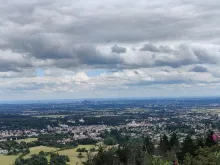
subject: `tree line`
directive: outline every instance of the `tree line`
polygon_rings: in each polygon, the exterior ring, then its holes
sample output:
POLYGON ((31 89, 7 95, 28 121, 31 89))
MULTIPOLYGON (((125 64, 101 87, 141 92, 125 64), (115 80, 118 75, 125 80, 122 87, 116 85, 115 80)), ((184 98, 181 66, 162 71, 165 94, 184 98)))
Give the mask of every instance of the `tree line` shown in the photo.
POLYGON ((217 141, 213 140, 213 132, 211 132, 204 138, 198 138, 194 139, 189 135, 181 142, 176 133, 173 133, 169 138, 165 134, 161 136, 159 144, 155 144, 149 136, 141 138, 130 139, 127 141, 121 144, 116 148, 113 148, 109 150, 105 150, 104 148, 100 147, 97 154, 94 156, 88 154, 88 161, 84 162, 85 165, 220 165, 220 146, 217 141))
POLYGON ((47 153, 46 153, 42 151, 40 153, 36 155, 36 154, 31 156, 30 158, 25 159, 21 157, 17 158, 14 164, 15 165, 67 165, 67 161, 68 162, 70 161, 68 156, 62 155, 60 155, 56 153, 51 152, 47 153), (49 162, 47 158, 47 157, 50 157, 49 162))

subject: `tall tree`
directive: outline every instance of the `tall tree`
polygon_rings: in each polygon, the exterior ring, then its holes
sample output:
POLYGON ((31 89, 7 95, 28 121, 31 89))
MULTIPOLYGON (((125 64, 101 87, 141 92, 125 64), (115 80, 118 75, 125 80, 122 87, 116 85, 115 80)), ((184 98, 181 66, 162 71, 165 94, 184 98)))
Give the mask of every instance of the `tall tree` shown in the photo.
POLYGON ((170 138, 169 144, 171 149, 175 152, 177 152, 179 148, 179 141, 176 133, 173 133, 170 138))
POLYGON ((213 136, 214 132, 212 131, 211 130, 207 137, 205 142, 205 146, 209 146, 208 147, 215 145, 216 143, 213 138, 213 136))
POLYGON ((143 151, 146 151, 151 155, 155 154, 154 153, 154 145, 150 137, 148 136, 146 137, 145 137, 143 145, 143 151))
POLYGON ((187 153, 193 156, 195 156, 195 152, 197 149, 196 145, 195 144, 191 137, 188 135, 184 140, 182 144, 182 146, 179 153, 177 155, 179 160, 182 161, 186 155, 187 153))
POLYGON ((164 134, 160 139, 159 150, 160 148, 160 153, 163 155, 165 155, 168 151, 170 147, 169 148, 169 144, 168 137, 164 134))
POLYGON ((196 140, 196 144, 198 149, 201 148, 203 148, 205 146, 204 139, 205 138, 197 138, 196 140))

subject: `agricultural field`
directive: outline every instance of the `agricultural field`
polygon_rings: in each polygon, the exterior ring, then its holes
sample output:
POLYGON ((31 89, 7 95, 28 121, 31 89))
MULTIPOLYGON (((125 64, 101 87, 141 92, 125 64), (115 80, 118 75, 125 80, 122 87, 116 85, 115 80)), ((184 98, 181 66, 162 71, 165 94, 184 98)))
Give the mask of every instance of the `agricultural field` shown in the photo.
MULTIPOLYGON (((28 155, 24 156, 24 158, 28 158, 32 155, 34 154, 38 154, 40 151, 49 152, 56 152, 56 151, 61 155, 65 155, 69 156, 70 160, 69 165, 76 165, 77 161, 78 163, 78 165, 82 165, 82 161, 83 161, 87 160, 84 158, 80 159, 77 157, 79 153, 76 151, 78 147, 79 148, 84 148, 88 150, 92 149, 90 148, 95 148, 95 145, 79 145, 77 148, 64 150, 60 151, 59 152, 59 148, 49 147, 43 146, 31 147, 30 149, 30 153, 28 155)), ((0 164, 3 165, 13 165, 13 164, 15 160, 19 155, 14 156, 0 155, 0 159, 1 163, 0 164)), ((84 154, 82 155, 86 157, 86 155, 85 153, 81 153, 84 154)))
POLYGON ((24 158, 28 158, 32 155, 34 154, 38 154, 40 151, 49 152, 53 152, 59 150, 58 148, 50 147, 42 146, 39 146, 35 147, 31 147, 30 149, 30 153, 28 155, 24 156, 24 158))
POLYGON ((39 116, 34 116, 32 117, 41 118, 63 118, 69 115, 37 115, 39 116))
POLYGON ((23 141, 27 143, 34 142, 32 141, 37 141, 38 138, 28 138, 26 139, 20 139, 15 141, 20 142, 22 142, 23 141))
MULTIPOLYGON (((30 148, 30 153, 23 158, 28 158, 32 155, 34 154, 38 154, 41 151, 48 152, 52 151, 56 151, 57 149, 52 147, 38 146, 39 147, 34 147, 30 148)), ((13 164, 15 161, 18 156, 19 158, 19 155, 15 155, 11 156, 12 155, 8 156, 10 155, 0 155, 0 165, 13 165, 13 164)))
POLYGON ((19 155, 13 156, 0 155, 0 164, 3 165, 13 165, 15 161, 18 156, 19 155))
MULTIPOLYGON (((96 148, 95 147, 94 145, 80 145, 76 148, 72 149, 62 150, 64 151, 59 151, 57 152, 61 155, 65 155, 69 156, 70 160, 70 161, 69 165, 76 165, 77 162, 79 164, 77 165, 82 165, 82 161, 83 161, 87 160, 84 158, 80 159, 77 157, 78 153, 77 151, 76 153, 77 148, 83 148, 87 149, 88 151, 92 148, 96 148)), ((85 156, 86 158, 86 153, 82 153, 84 157, 85 156)))
POLYGON ((150 110, 149 109, 137 108, 128 108, 123 112, 136 113, 141 112, 141 113, 145 112, 149 112, 150 110))
POLYGON ((215 108, 208 108, 210 109, 204 108, 200 108, 198 109, 194 109, 190 110, 193 112, 200 113, 205 113, 216 114, 220 114, 220 109, 218 108, 213 109, 215 108))

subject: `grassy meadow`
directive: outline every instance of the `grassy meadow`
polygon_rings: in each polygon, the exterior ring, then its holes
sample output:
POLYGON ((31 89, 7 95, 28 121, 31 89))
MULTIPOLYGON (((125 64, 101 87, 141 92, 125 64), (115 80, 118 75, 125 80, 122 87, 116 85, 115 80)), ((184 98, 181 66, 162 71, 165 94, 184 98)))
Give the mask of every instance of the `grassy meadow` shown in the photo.
POLYGON ((37 141, 38 138, 28 138, 24 139, 15 140, 18 142, 23 142, 21 141, 28 143, 35 141, 37 141))
MULTIPOLYGON (((70 160, 69 165, 76 165, 77 162, 79 164, 77 165, 82 165, 82 161, 85 161, 85 158, 80 159, 77 157, 78 153, 77 151, 76 153, 77 148, 86 148, 88 150, 95 147, 94 145, 80 145, 76 148, 72 149, 68 149, 59 151, 59 148, 49 147, 43 146, 31 147, 30 149, 30 153, 28 155, 24 156, 24 158, 28 158, 32 156, 30 155, 37 154, 41 151, 48 152, 57 152, 61 155, 65 155, 69 156, 70 160)), ((0 155, 0 165, 13 165, 13 164, 15 160, 19 155, 13 156, 4 155, 0 155)), ((85 156, 87 155, 85 153, 81 153, 85 156)), ((49 157, 48 158, 49 160, 49 157)))
POLYGON ((14 156, 9 155, 11 156, 0 155, 0 164, 3 165, 13 165, 15 161, 18 156, 16 156, 12 155, 14 156))

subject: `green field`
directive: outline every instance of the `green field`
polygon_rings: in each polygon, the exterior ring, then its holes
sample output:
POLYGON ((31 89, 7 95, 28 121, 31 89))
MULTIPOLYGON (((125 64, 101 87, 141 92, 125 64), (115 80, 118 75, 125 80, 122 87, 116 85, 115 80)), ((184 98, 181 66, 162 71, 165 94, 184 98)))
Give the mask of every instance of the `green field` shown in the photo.
MULTIPOLYGON (((30 148, 30 154, 27 155, 23 158, 28 158, 32 155, 35 154, 37 154, 41 151, 48 152, 52 151, 56 151, 57 149, 52 147, 38 146, 39 147, 34 147, 30 148)), ((6 155, 0 155, 0 165, 13 165, 13 163, 14 163, 16 159, 19 155, 15 155, 11 156, 10 154, 10 156, 6 155)))
POLYGON ((20 139, 15 141, 19 142, 24 141, 24 142, 29 143, 35 141, 37 141, 38 138, 29 138, 25 139, 20 139))
MULTIPOLYGON (((93 145, 80 145, 76 148, 72 149, 65 150, 57 152, 61 155, 68 155, 70 159, 70 161, 69 165, 76 165, 77 161, 78 163, 78 165, 81 165, 82 163, 81 161, 85 161, 85 158, 84 158, 80 160, 81 159, 77 158, 78 152, 76 152, 77 148, 81 148, 86 148, 87 150, 91 150, 89 149, 96 147, 93 145)), ((81 153, 85 156, 87 155, 85 153, 81 153)))
MULTIPOLYGON (((82 165, 81 161, 85 161, 85 158, 81 159, 77 158, 78 152, 76 152, 77 148, 82 148, 86 148, 88 150, 95 147, 94 145, 79 145, 78 147, 73 149, 69 149, 60 151, 57 150, 59 150, 59 148, 49 147, 43 146, 31 147, 30 149, 30 153, 28 155, 24 156, 24 158, 28 158, 32 156, 30 155, 37 154, 41 151, 48 152, 55 152, 57 151, 61 155, 65 155, 69 156, 70 160, 69 165, 76 165, 77 161, 78 163, 78 165, 82 165)), ((18 156, 19 155, 15 156, 0 155, 0 165, 13 165, 13 164, 15 160, 18 156)), ((85 153, 81 153, 85 156, 87 155, 85 153)))
POLYGON ((200 113, 205 113, 216 114, 220 114, 220 109, 218 108, 201 108, 197 109, 195 108, 190 110, 193 112, 200 113))
POLYGON ((134 113, 141 112, 150 112, 150 110, 149 109, 139 108, 127 108, 124 112, 134 113))
POLYGON ((38 116, 34 116, 32 117, 41 118, 63 118, 69 115, 40 115, 38 116))
POLYGON ((14 160, 19 156, 10 156, 0 155, 0 164, 3 165, 14 165, 12 164, 16 161, 14 160))
POLYGON ((30 149, 30 153, 28 155, 24 156, 24 158, 28 158, 32 156, 30 155, 37 154, 41 151, 48 152, 53 152, 59 150, 58 148, 50 147, 42 146, 38 146, 36 147, 31 147, 30 149))

